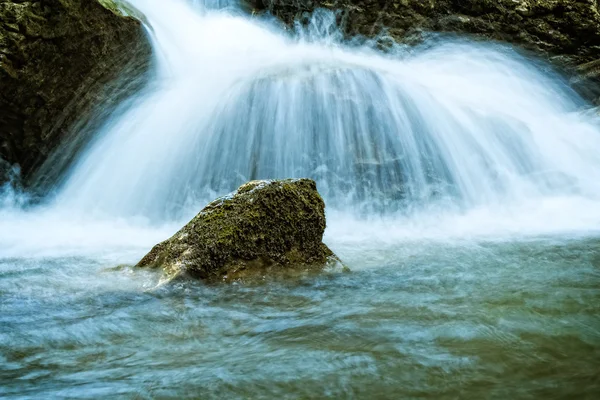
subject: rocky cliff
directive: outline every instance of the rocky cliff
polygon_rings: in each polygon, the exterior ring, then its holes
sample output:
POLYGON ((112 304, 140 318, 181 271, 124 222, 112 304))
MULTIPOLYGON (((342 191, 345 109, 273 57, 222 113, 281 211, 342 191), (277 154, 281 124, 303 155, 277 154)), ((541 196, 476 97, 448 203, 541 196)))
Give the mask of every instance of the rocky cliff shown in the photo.
POLYGON ((586 98, 600 103, 600 92, 594 83, 600 82, 600 14, 597 0, 380 0, 252 0, 256 10, 269 11, 287 23, 305 17, 317 8, 339 10, 338 21, 345 33, 349 35, 358 34, 373 38, 383 32, 401 42, 415 42, 423 38, 423 32, 444 32, 466 34, 476 37, 512 43, 549 60, 572 75, 574 85, 586 98))
POLYGON ((19 164, 24 178, 29 177, 69 132, 78 118, 87 118, 88 111, 111 98, 113 104, 137 87, 128 80, 115 81, 116 77, 123 76, 125 71, 135 71, 135 75, 149 63, 150 46, 142 26, 137 20, 119 14, 114 3, 109 0, 102 0, 102 4, 96 0, 42 0, 36 1, 0 0, 0 157, 10 164, 19 164))

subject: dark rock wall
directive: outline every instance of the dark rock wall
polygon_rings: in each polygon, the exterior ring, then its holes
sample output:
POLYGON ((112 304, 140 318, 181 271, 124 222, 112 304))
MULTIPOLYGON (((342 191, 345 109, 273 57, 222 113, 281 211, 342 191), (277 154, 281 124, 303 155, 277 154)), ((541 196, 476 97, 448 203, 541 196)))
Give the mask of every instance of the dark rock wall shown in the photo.
POLYGON ((360 34, 369 37, 377 36, 385 27, 389 35, 401 42, 418 40, 422 31, 461 33, 511 43, 549 59, 557 66, 572 74, 577 89, 588 99, 598 101, 600 93, 594 86, 600 76, 600 16, 598 0, 373 0, 252 0, 256 9, 270 12, 287 23, 302 17, 317 8, 340 10, 339 23, 348 35, 360 34))
POLYGON ((36 1, 0 0, 0 158, 11 164, 19 164, 24 177, 28 178, 67 134, 77 118, 85 118, 93 108, 105 103, 110 98, 115 104, 119 98, 136 89, 124 81, 114 81, 125 71, 143 71, 148 64, 151 49, 142 25, 135 19, 122 16, 105 8, 97 0, 42 0, 36 1))

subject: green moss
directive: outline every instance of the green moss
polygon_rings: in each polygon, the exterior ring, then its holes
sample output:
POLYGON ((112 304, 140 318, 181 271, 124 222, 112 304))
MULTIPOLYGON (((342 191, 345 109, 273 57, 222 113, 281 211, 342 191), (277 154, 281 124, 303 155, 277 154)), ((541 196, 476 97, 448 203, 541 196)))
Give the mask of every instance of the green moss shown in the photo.
POLYGON ((125 0, 97 0, 103 7, 111 11, 115 14, 119 16, 124 16, 133 17, 143 22, 146 22, 146 17, 136 8, 132 4, 125 0))
POLYGON ((276 181, 254 181, 242 186, 232 195, 215 200, 206 207, 191 221, 171 238, 155 247, 138 263, 139 267, 162 267, 170 277, 183 273, 210 281, 245 279, 252 276, 269 275, 277 272, 295 270, 320 270, 330 263, 339 261, 322 241, 325 225, 324 203, 317 191, 315 182, 307 179, 276 181))
MULTIPOLYGON (((0 156, 11 164, 20 164, 24 178, 30 178, 33 172, 45 161, 52 151, 74 132, 82 132, 81 127, 74 127, 79 121, 88 124, 90 111, 102 104, 106 109, 133 90, 139 88, 143 79, 117 80, 134 69, 136 76, 143 77, 151 56, 151 48, 140 22, 117 11, 127 9, 125 3, 117 0, 80 0, 58 0, 32 1, 2 0, 0 7, 0 156)), ((51 163, 53 168, 58 168, 58 163, 51 163)), ((66 160, 70 157, 57 157, 66 160)))
POLYGON ((99 3, 104 7, 109 10, 118 15, 124 16, 129 15, 124 11, 123 2, 122 2, 118 0, 98 0, 99 3))

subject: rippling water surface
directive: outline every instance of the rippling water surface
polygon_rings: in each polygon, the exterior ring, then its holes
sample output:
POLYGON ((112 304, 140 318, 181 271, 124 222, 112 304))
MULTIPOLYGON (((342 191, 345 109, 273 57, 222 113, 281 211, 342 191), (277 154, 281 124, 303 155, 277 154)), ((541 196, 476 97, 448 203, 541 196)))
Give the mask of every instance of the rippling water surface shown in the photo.
POLYGON ((303 276, 292 280, 269 279, 262 283, 208 286, 196 281, 159 286, 159 274, 115 265, 135 261, 144 250, 133 245, 128 249, 112 244, 84 251, 94 256, 77 255, 77 247, 66 249, 72 256, 61 255, 56 242, 50 250, 17 257, 0 257, 0 395, 7 398, 93 398, 114 396, 128 398, 316 398, 328 396, 346 398, 593 398, 600 392, 598 369, 600 350, 600 237, 587 238, 571 235, 513 240, 433 239, 405 240, 377 238, 362 246, 340 233, 342 240, 329 237, 326 242, 353 268, 351 273, 303 276))

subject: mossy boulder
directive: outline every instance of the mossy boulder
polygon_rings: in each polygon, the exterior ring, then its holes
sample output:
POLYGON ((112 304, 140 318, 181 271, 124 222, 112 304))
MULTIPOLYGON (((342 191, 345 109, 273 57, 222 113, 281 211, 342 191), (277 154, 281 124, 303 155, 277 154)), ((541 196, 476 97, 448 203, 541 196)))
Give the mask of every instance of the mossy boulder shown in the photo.
POLYGON ((75 129, 76 120, 90 120, 91 110, 111 107, 140 86, 143 79, 127 79, 116 81, 127 71, 132 71, 132 76, 141 76, 147 69, 152 49, 140 21, 117 12, 115 1, 102 0, 112 9, 107 9, 98 0, 42 0, 38 1, 0 0, 0 157, 11 165, 18 164, 26 179, 45 161, 48 155, 75 129))
POLYGON ((288 24, 295 20, 304 20, 317 8, 338 10, 338 22, 344 32, 350 36, 361 35, 372 38, 383 33, 399 42, 410 43, 419 43, 427 32, 439 32, 467 34, 474 38, 489 39, 511 43, 546 58, 557 66, 573 76, 574 87, 585 97, 600 104, 600 70, 597 66, 600 58, 600 17, 598 1, 594 0, 250 0, 257 11, 267 10, 288 24))
POLYGON ((213 282, 249 279, 294 271, 318 271, 327 266, 341 265, 338 259, 322 241, 326 223, 324 211, 325 206, 313 180, 303 179, 269 181, 252 181, 243 185, 230 195, 217 199, 204 208, 198 215, 171 238, 157 245, 138 263, 138 267, 161 267, 169 278, 185 275, 213 282))

